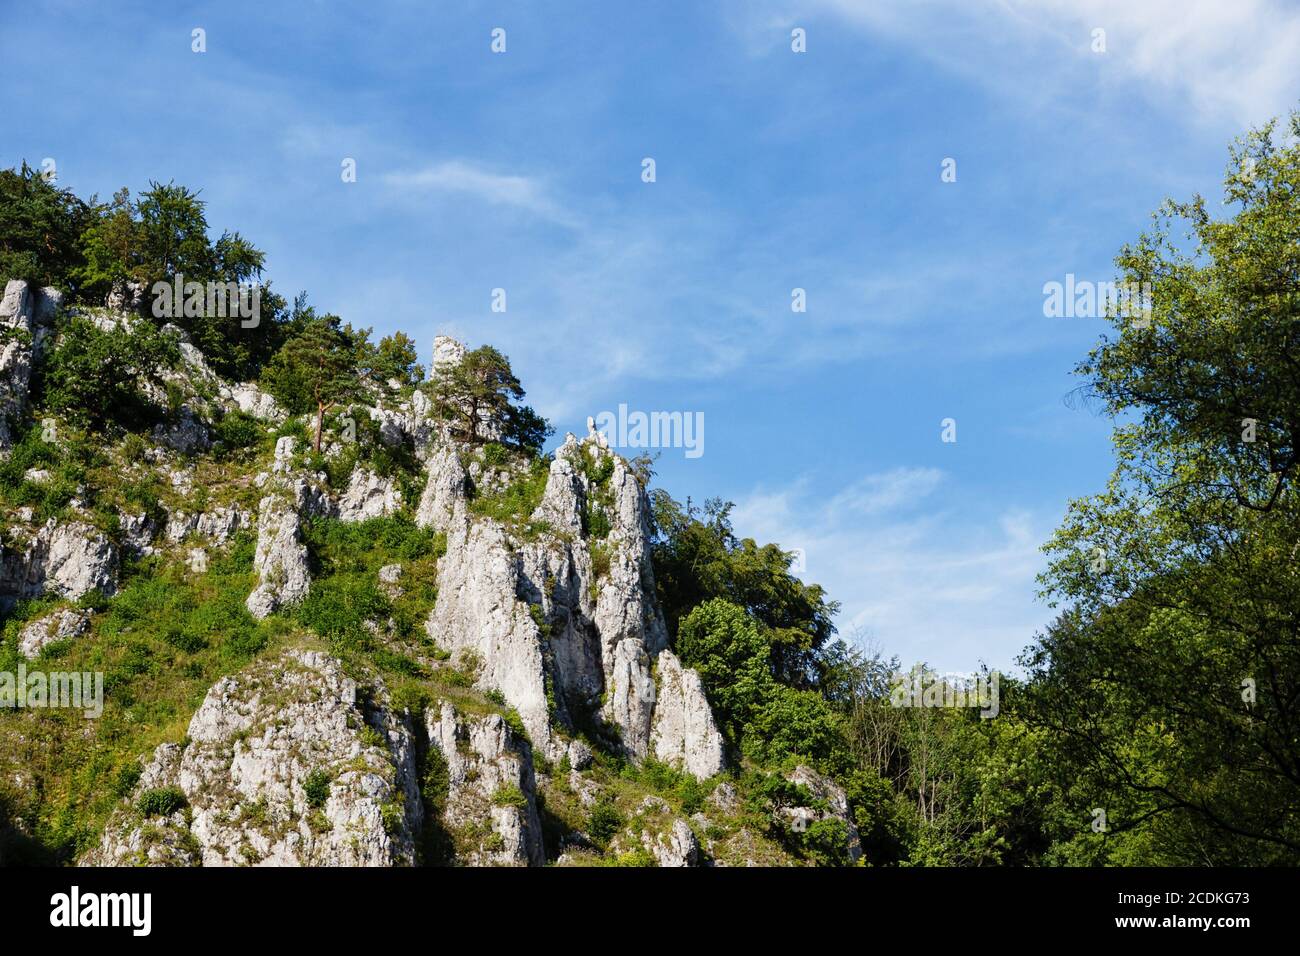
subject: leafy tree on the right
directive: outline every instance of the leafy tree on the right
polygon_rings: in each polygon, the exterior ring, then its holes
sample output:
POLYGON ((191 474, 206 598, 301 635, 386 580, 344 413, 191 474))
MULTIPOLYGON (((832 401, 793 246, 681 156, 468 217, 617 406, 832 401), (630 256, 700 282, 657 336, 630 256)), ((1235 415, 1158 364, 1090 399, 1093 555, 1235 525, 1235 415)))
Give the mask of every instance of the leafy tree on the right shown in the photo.
POLYGON ((1212 219, 1204 198, 1164 203, 1151 228, 1116 258, 1125 282, 1150 283, 1151 314, 1112 318, 1114 328, 1079 366, 1085 397, 1114 419, 1115 470, 1103 493, 1071 502, 1064 523, 1047 547, 1052 560, 1042 579, 1044 594, 1067 609, 1022 659, 1031 676, 1025 717, 1044 733, 1066 799, 1056 861, 1228 864, 1300 862, 1300 503, 1295 486, 1300 413, 1300 112, 1281 129, 1275 122, 1246 135, 1232 147, 1225 192, 1226 218, 1212 219))

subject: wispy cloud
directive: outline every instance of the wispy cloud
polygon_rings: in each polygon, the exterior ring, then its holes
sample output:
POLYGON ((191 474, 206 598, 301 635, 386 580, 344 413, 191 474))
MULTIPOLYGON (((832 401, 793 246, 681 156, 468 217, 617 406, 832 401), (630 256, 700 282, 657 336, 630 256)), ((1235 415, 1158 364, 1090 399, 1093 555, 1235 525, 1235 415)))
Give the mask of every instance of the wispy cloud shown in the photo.
POLYGON ((774 0, 753 6, 744 29, 753 44, 756 34, 770 33, 772 45, 789 41, 773 28, 827 15, 870 32, 909 44, 937 62, 1022 99, 1045 104, 1047 92, 1077 85, 1084 69, 1102 88, 1138 83, 1155 99, 1172 95, 1191 108, 1189 116, 1214 114, 1244 125, 1258 123, 1297 104, 1297 64, 1300 60, 1300 8, 1282 0, 1071 0, 774 0), (1106 31, 1105 54, 1092 51, 1094 29, 1106 31))
POLYGON ((972 670, 982 663, 1011 668, 1016 656, 1049 617, 1049 610, 1035 602, 1035 576, 1041 565, 1039 547, 1050 525, 1027 511, 1012 507, 975 515, 966 507, 936 505, 933 494, 947 479, 941 470, 930 468, 899 468, 868 475, 828 498, 814 494, 807 479, 778 490, 758 488, 738 502, 732 518, 739 533, 804 551, 806 567, 802 577, 823 585, 843 605, 838 623, 842 634, 862 634, 890 655, 897 654, 907 663, 922 660, 947 670, 972 670))
POLYGON ((460 194, 494 205, 513 207, 528 211, 558 223, 573 225, 575 220, 568 210, 549 196, 542 182, 531 176, 494 172, 478 164, 463 160, 446 160, 418 168, 384 173, 383 181, 406 197, 429 193, 460 194))

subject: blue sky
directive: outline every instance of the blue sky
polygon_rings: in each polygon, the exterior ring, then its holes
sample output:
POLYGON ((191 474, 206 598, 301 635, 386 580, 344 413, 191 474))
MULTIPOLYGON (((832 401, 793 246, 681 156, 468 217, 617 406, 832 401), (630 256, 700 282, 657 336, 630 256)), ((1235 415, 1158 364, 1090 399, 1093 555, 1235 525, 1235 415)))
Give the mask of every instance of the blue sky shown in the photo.
POLYGON ((1109 423, 1067 403, 1072 368, 1103 329, 1101 320, 1044 318, 1042 285, 1070 274, 1107 281, 1115 252, 1140 232, 1163 196, 1218 195, 1230 139, 1300 101, 1300 10, 1275 0, 811 0, 807 2, 529 3, 89 3, 34 1, 0 10, 0 52, 6 65, 0 164, 56 159, 60 182, 84 195, 172 179, 202 190, 212 227, 238 229, 267 251, 274 286, 378 331, 407 330, 427 353, 438 332, 496 345, 510 356, 535 405, 564 431, 584 432, 586 416, 618 407, 705 413, 705 454, 663 451, 658 482, 678 497, 732 499, 738 531, 806 552, 806 573, 842 602, 841 633, 950 671, 1009 664, 1053 613, 1034 599, 1039 550, 1070 498, 1099 490, 1110 468, 1109 423), (792 288, 807 289, 807 313, 790 311, 792 288), (957 443, 940 442, 940 421, 957 420, 957 443), (492 289, 506 289, 507 312, 490 311, 492 289), (193 28, 206 30, 207 53, 191 52, 193 28), (807 53, 791 51, 793 28, 806 30, 807 53), (943 159, 956 159, 957 182, 941 182, 943 159), (506 52, 491 52, 491 30, 506 30, 506 52), (357 182, 341 181, 343 159, 356 159, 357 182), (656 160, 656 182, 641 181, 643 158, 656 160), (1091 50, 1096 29, 1105 30, 1106 52, 1091 50))

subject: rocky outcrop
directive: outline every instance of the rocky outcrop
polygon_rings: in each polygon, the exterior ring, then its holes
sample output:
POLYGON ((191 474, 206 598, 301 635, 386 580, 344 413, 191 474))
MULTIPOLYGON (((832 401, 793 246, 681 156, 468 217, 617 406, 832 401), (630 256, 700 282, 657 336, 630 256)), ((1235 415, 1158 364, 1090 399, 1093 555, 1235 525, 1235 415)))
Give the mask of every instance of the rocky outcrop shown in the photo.
POLYGON ((134 792, 131 807, 115 812, 98 847, 81 862, 93 865, 152 865, 385 866, 414 864, 423 815, 417 784, 414 736, 405 719, 391 712, 382 683, 363 694, 338 661, 323 653, 298 650, 217 682, 190 721, 187 745, 169 744, 159 747, 134 792))
MULTIPOLYGON (((469 513, 468 492, 473 464, 467 469, 454 443, 445 443, 432 453, 417 521, 447 533, 447 552, 439 565, 439 599, 427 626, 431 638, 449 650, 469 654, 480 663, 479 687, 499 690, 519 712, 535 742, 558 760, 560 747, 551 740, 551 721, 570 729, 596 715, 617 732, 619 745, 637 760, 649 754, 656 692, 650 661, 667 647, 667 632, 655 598, 650 558, 649 506, 643 489, 624 461, 593 438, 582 444, 570 434, 552 462, 542 498, 531 517, 531 525, 547 530, 519 541, 499 523, 469 513), (597 537, 587 526, 595 508, 609 529, 597 537)), ((692 759, 706 768, 708 741, 691 742, 692 759)))
POLYGON ((261 619, 284 607, 299 603, 307 594, 310 584, 308 553, 301 535, 302 520, 294 497, 273 493, 262 498, 259 504, 257 542, 253 568, 259 575, 260 583, 246 600, 246 606, 253 617, 261 619))
POLYGON ((477 718, 460 714, 451 703, 444 701, 429 710, 426 717, 429 748, 445 762, 447 792, 441 799, 443 807, 442 824, 452 835, 460 863, 471 865, 541 865, 544 861, 540 822, 536 805, 536 789, 531 749, 497 713, 477 718))
POLYGON ((401 494, 392 479, 382 477, 362 467, 356 467, 352 472, 348 486, 337 502, 336 511, 338 519, 348 522, 354 522, 395 514, 402 506, 401 494))
POLYGON ((225 545, 236 532, 253 524, 253 514, 236 505, 217 507, 205 512, 190 512, 176 511, 169 514, 165 534, 170 542, 179 543, 192 534, 202 536, 217 545, 225 545))
POLYGON ((287 416, 272 396, 262 391, 249 382, 227 386, 223 384, 218 392, 221 398, 240 411, 260 420, 273 424, 278 424, 284 421, 287 416))
POLYGON ((86 522, 78 520, 64 523, 52 519, 17 544, 0 544, 0 603, 49 594, 77 600, 96 588, 108 596, 114 592, 119 558, 117 549, 105 535, 86 522))
POLYGON ((845 853, 850 862, 857 863, 862 856, 860 835, 851 817, 845 791, 829 778, 804 765, 800 765, 785 775, 787 780, 806 789, 811 795, 816 806, 797 805, 781 807, 777 810, 791 828, 801 831, 816 821, 830 819, 841 821, 846 835, 845 853))
POLYGON ((49 644, 79 636, 89 628, 89 616, 88 612, 72 609, 62 609, 25 625, 19 634, 19 652, 28 659, 36 658, 43 648, 49 644))
POLYGON ((656 759, 675 766, 703 779, 721 772, 724 766, 723 739, 717 727, 699 676, 694 670, 685 668, 671 651, 663 650, 657 658, 658 687, 652 729, 652 749, 656 759))
POLYGON ((476 659, 479 665, 478 684, 484 689, 496 689, 517 709, 532 739, 544 746, 550 737, 543 638, 539 626, 517 594, 520 584, 520 559, 508 546, 505 532, 492 522, 465 522, 455 525, 448 533, 447 552, 438 565, 439 597, 426 628, 434 640, 463 660, 476 659))
POLYGON ((678 868, 699 866, 701 862, 700 845, 690 825, 680 817, 673 815, 667 803, 660 798, 651 796, 644 799, 629 822, 628 828, 612 842, 611 849, 616 855, 634 851, 639 848, 650 855, 658 866, 678 868))
POLYGON ((16 431, 27 406, 33 364, 63 302, 63 294, 54 288, 32 289, 26 281, 12 279, 6 285, 0 301, 0 454, 6 453, 12 448, 17 436, 16 431))
POLYGON ((187 405, 183 405, 173 421, 156 425, 154 429, 154 440, 176 451, 186 455, 194 455, 208 450, 211 446, 211 439, 209 429, 202 417, 187 405))

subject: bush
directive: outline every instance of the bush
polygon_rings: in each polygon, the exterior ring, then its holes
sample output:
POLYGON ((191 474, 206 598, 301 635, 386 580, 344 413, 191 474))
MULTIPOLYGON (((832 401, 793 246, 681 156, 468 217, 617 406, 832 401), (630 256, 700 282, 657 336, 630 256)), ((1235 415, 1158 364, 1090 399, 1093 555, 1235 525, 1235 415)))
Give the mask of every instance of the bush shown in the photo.
POLYGON ((493 805, 500 807, 511 807, 522 808, 527 805, 527 798, 519 787, 511 782, 497 788, 491 797, 493 805))
POLYGON ((304 782, 304 791, 308 806, 313 809, 320 809, 324 807, 330 795, 331 781, 330 775, 322 769, 314 769, 306 778, 304 782))
POLYGON ((254 417, 238 410, 233 410, 223 415, 213 423, 212 433, 214 440, 221 444, 221 456, 225 457, 239 450, 258 446, 267 436, 264 426, 254 417))
POLYGON ((142 794, 137 803, 137 808, 141 814, 147 818, 158 816, 168 816, 187 806, 188 802, 184 793, 177 787, 169 786, 161 788, 151 789, 142 794))
POLYGON ((621 828, 624 821, 613 800, 608 794, 602 794, 596 801, 590 810, 587 823, 587 835, 599 846, 603 848, 621 828))
POLYGON ((88 319, 72 316, 60 327, 54 347, 41 367, 38 389, 48 410, 99 432, 111 421, 132 429, 160 422, 163 410, 151 402, 142 387, 146 380, 163 387, 161 373, 176 366, 181 356, 176 339, 147 321, 138 321, 128 329, 103 330, 88 319))
POLYGON ((131 762, 119 768, 114 778, 113 791, 114 795, 120 798, 127 798, 138 783, 142 775, 142 768, 137 762, 131 762))

